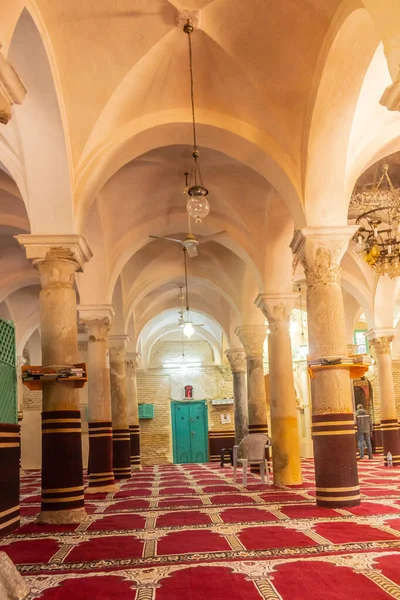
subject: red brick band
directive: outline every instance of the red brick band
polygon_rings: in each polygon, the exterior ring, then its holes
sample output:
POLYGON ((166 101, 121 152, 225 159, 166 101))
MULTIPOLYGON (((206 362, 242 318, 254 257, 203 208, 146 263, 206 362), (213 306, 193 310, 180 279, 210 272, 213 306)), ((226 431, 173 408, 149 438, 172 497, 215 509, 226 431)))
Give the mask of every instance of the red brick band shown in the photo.
POLYGON ((80 411, 72 410, 61 410, 59 411, 46 411, 42 413, 42 498, 41 507, 42 511, 70 510, 84 507, 83 480, 81 433, 81 418, 80 411))
POLYGON ((89 487, 101 487, 115 484, 113 470, 113 451, 112 426, 112 422, 88 422, 89 432, 89 487))
POLYGON ((398 424, 397 419, 388 419, 384 420, 381 420, 381 427, 383 447, 384 465, 387 466, 387 454, 390 452, 392 455, 392 460, 393 466, 400 466, 400 439, 399 428, 398 424))
POLYGON ((129 429, 113 429, 113 470, 115 479, 125 479, 131 477, 130 454, 130 434, 129 429))
POLYGON ((249 433, 263 433, 268 435, 268 424, 253 424, 248 426, 249 433))
POLYGON ((130 437, 130 462, 132 467, 138 467, 141 465, 140 442, 140 428, 139 424, 135 425, 129 425, 130 437))
POLYGON ((316 483, 316 504, 320 506, 335 508, 349 506, 357 506, 360 502, 360 495, 357 466, 356 443, 354 432, 354 417, 352 413, 337 413, 333 414, 312 415, 312 427, 316 483))
POLYGON ((20 426, 15 424, 0 423, 0 536, 18 527, 20 523, 20 509, 19 505, 20 485, 20 469, 19 465, 20 453, 20 426))
POLYGON ((221 453, 222 449, 227 448, 232 448, 235 444, 235 430, 213 430, 209 432, 209 458, 210 462, 220 462, 221 458, 221 453))

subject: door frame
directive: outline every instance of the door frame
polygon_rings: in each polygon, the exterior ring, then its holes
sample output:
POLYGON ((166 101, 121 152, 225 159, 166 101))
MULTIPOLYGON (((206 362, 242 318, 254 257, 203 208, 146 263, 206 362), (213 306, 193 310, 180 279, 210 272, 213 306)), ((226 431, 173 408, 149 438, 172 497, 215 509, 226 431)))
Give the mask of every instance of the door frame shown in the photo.
POLYGON ((204 462, 209 462, 209 447, 208 436, 209 432, 208 419, 208 407, 206 399, 201 400, 191 400, 187 401, 171 400, 171 410, 172 432, 173 461, 174 464, 182 464, 177 462, 177 456, 176 447, 177 435, 174 415, 174 411, 173 409, 174 405, 180 405, 185 404, 189 405, 198 404, 202 404, 205 406, 204 417, 205 439, 205 455, 206 461, 204 462))

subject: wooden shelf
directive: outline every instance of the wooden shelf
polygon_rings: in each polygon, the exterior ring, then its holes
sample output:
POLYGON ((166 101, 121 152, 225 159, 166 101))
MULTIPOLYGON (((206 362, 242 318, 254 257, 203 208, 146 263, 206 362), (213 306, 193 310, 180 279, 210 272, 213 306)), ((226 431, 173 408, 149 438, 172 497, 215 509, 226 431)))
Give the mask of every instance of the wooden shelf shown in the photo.
MULTIPOLYGON (((33 391, 39 391, 43 389, 43 384, 47 385, 52 384, 57 384, 65 382, 73 382, 75 388, 82 388, 87 381, 87 370, 86 363, 78 363, 73 365, 73 367, 78 368, 82 368, 86 375, 83 377, 76 377, 76 376, 65 378, 66 377, 61 377, 53 379, 42 379, 30 380, 26 381, 22 380, 23 384, 33 391)), ((39 369, 45 372, 48 370, 48 372, 52 372, 52 368, 50 367, 28 365, 26 366, 22 366, 22 373, 34 369, 39 369)))
POLYGON ((333 369, 348 369, 350 372, 350 379, 356 379, 363 376, 369 369, 369 365, 355 364, 349 365, 339 364, 334 365, 317 365, 308 367, 308 371, 311 379, 315 379, 315 371, 319 371, 333 369))

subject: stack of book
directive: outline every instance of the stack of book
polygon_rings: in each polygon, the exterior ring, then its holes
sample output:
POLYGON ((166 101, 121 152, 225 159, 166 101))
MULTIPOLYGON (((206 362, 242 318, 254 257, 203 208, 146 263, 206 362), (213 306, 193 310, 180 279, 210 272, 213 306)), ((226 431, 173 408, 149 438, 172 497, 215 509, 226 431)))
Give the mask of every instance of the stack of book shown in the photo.
POLYGON ((83 369, 84 368, 76 367, 67 367, 59 370, 59 376, 60 378, 83 377, 86 375, 83 369))
POLYGON ((356 355, 352 357, 354 361, 354 364, 361 365, 368 365, 368 366, 372 364, 372 359, 369 355, 363 354, 359 354, 361 355, 356 355))
POLYGON ((371 365, 372 361, 371 357, 367 355, 357 355, 353 356, 338 356, 312 359, 308 361, 308 367, 322 366, 345 365, 371 365))
POLYGON ((22 372, 22 381, 49 381, 61 379, 80 378, 86 377, 86 373, 83 368, 73 366, 69 367, 29 367, 22 372))

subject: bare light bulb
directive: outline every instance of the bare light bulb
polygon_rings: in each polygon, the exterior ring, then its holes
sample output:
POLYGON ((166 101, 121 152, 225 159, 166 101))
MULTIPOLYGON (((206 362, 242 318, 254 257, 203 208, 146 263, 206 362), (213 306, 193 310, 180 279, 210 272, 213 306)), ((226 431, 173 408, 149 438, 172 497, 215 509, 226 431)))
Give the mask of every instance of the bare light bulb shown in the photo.
POLYGON ((190 339, 193 335, 194 333, 194 329, 193 324, 189 321, 184 324, 183 331, 184 335, 190 339))

